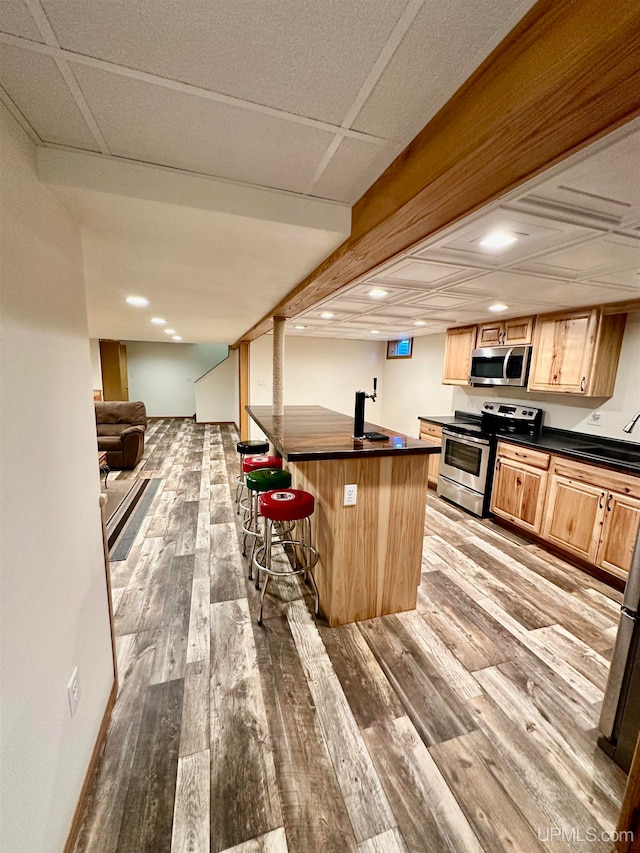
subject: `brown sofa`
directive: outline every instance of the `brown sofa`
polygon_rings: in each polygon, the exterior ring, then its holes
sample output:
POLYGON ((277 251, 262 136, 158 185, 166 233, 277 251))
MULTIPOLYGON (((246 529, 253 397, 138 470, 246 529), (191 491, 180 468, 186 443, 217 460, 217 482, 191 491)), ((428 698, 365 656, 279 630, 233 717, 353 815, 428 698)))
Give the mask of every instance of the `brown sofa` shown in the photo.
POLYGON ((111 401, 109 402, 95 402, 98 449, 107 452, 107 464, 109 468, 122 469, 133 469, 142 456, 144 448, 144 434, 147 424, 145 404, 141 402, 111 401))

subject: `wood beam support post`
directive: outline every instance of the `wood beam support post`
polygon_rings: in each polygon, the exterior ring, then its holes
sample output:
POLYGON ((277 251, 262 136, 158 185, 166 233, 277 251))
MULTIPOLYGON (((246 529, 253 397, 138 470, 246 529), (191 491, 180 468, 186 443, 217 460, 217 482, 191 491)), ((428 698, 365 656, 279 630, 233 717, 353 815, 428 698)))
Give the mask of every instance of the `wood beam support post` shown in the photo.
POLYGON ((281 317, 273 317, 273 416, 281 418, 284 413, 284 370, 285 348, 285 318, 281 317))
POLYGON ((249 403, 249 375, 250 353, 250 344, 247 342, 241 342, 238 346, 239 393, 239 418, 238 423, 240 439, 244 441, 249 439, 249 417, 245 408, 249 403))

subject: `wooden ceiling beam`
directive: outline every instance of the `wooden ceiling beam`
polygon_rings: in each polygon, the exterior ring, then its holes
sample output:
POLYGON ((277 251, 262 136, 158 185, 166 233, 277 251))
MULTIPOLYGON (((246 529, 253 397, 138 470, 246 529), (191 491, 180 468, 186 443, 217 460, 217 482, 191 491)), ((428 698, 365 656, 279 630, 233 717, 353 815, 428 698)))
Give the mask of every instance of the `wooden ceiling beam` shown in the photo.
POLYGON ((540 0, 353 207, 352 235, 236 342, 253 340, 272 329, 272 316, 293 317, 394 256, 493 201, 572 154, 640 115, 640 5, 634 0, 540 0))

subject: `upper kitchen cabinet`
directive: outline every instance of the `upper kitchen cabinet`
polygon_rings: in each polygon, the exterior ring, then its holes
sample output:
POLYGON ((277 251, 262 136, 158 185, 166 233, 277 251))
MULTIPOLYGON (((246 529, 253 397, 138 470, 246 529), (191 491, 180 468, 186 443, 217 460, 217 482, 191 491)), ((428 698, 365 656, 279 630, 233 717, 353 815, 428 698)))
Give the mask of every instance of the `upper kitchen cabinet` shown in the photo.
POLYGON ((533 355, 528 384, 528 391, 568 393, 586 396, 609 397, 613 394, 620 352, 627 314, 604 314, 600 307, 578 311, 543 315, 536 318, 533 340, 533 355))
POLYGON ((477 342, 476 347, 486 347, 502 345, 518 345, 531 343, 534 320, 534 317, 523 317, 497 322, 483 324, 478 327, 477 342))
POLYGON ((472 326, 457 328, 447 329, 446 339, 442 384, 469 385, 471 354, 476 344, 477 326, 472 326))

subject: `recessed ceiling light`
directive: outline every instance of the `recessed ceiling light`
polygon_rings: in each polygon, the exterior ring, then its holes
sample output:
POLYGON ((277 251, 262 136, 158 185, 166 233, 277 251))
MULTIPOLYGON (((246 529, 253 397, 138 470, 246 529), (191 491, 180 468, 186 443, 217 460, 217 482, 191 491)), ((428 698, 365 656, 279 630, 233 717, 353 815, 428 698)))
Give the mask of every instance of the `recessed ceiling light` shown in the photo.
POLYGON ((176 341, 181 341, 182 339, 183 338, 179 335, 174 335, 173 334, 172 339, 176 341))
POLYGON ((370 333, 373 334, 380 334, 380 331, 378 330, 370 330, 370 333))
POLYGON ((415 321, 414 324, 416 326, 425 326, 427 322, 423 321, 415 321))
POLYGON ((130 296, 126 298, 128 304, 138 307, 143 307, 149 304, 149 300, 143 297, 139 296, 130 296))
POLYGON ((386 297, 388 295, 388 291, 381 289, 376 288, 369 291, 368 295, 372 298, 379 299, 386 297))
POLYGON ((485 248, 498 249, 505 248, 518 240, 518 236, 510 232, 497 230, 487 234, 483 239, 479 241, 479 244, 485 248))
POLYGON ((294 329, 299 330, 303 330, 307 328, 306 326, 302 325, 298 325, 294 326, 294 329))
POLYGON ((488 310, 498 313, 503 311, 508 310, 509 306, 505 304, 501 303, 496 303, 492 305, 490 305, 488 310))
POLYGON ((162 318, 156 317, 155 317, 151 319, 151 322, 156 325, 165 325, 167 321, 162 318))
POLYGON ((320 314, 320 317, 324 319, 330 319, 334 317, 335 316, 333 313, 325 311, 320 314))
POLYGON ((165 334, 167 334, 172 335, 176 333, 176 330, 172 328, 168 328, 163 330, 165 334))

